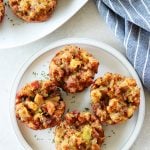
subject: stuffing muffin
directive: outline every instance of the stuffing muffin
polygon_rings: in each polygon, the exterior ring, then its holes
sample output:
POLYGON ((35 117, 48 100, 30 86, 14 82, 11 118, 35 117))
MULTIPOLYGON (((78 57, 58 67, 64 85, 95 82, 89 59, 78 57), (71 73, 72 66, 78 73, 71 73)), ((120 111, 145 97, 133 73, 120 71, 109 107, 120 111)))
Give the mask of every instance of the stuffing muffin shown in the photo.
POLYGON ((130 118, 132 117, 140 102, 140 90, 137 85, 135 80, 131 78, 122 76, 118 74, 107 73, 102 77, 96 79, 91 88, 91 94, 90 92, 92 102, 92 106, 94 114, 99 118, 102 123, 107 124, 116 124, 125 121, 130 118))
POLYGON ((56 0, 9 0, 9 4, 15 14, 20 18, 28 22, 41 22, 45 21, 51 16, 55 9, 56 5, 56 0))
POLYGON ((64 121, 61 122, 59 126, 56 127, 55 134, 55 139, 56 149, 59 150, 100 150, 101 148, 101 146, 104 141, 104 132, 100 123, 98 119, 93 115, 88 112, 70 112, 66 114, 65 117, 64 121))
POLYGON ((69 93, 75 93, 83 91, 86 88, 92 84, 94 76, 97 72, 98 70, 99 62, 90 54, 85 50, 79 47, 73 45, 69 45, 67 46, 66 46, 59 51, 52 60, 49 67, 50 73, 49 73, 51 78, 56 84, 56 85, 60 87, 65 91, 69 93))
POLYGON ((59 88, 51 81, 47 80, 48 81, 35 81, 26 85, 17 93, 16 98, 16 108, 15 106, 16 113, 16 117, 24 123, 29 127, 35 130, 48 128, 53 127, 60 123, 61 119, 62 116, 65 110, 65 104, 61 96, 59 88))
POLYGON ((4 16, 5 10, 4 3, 3 5, 3 0, 0 0, 0 24, 2 21, 4 16))

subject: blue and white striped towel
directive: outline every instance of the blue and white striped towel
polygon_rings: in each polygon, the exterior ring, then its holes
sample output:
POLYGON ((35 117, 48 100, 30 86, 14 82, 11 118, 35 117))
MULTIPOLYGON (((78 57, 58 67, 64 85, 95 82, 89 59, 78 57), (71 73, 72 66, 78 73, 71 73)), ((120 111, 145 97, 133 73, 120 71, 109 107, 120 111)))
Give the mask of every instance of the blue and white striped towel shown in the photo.
POLYGON ((106 22, 114 32, 117 37, 123 42, 126 49, 126 55, 129 61, 131 62, 135 69, 138 73, 145 87, 147 87, 150 91, 150 0, 96 0, 96 3, 100 14, 102 15, 106 22))

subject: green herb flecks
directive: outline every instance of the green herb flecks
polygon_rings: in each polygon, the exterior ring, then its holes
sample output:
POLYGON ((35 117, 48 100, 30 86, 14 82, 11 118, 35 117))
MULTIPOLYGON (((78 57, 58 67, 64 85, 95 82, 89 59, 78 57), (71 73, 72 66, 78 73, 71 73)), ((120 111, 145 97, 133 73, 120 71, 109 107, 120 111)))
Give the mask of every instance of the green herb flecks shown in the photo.
POLYGON ((45 79, 48 80, 49 79, 49 75, 44 71, 42 71, 40 75, 45 79))

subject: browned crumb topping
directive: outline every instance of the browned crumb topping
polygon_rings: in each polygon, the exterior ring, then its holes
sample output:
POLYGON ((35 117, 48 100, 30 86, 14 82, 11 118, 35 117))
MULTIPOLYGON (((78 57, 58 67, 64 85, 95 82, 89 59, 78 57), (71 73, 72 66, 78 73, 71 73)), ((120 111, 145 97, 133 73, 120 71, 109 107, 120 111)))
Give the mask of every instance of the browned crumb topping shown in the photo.
POLYGON ((28 22, 32 22, 36 21, 34 22, 40 21, 38 22, 45 21, 46 21, 50 16, 53 12, 56 6, 56 0, 9 0, 9 4, 12 9, 17 16, 28 22))
POLYGON ((133 114, 139 105, 140 101, 140 90, 137 85, 135 80, 131 78, 127 77, 124 77, 118 74, 106 73, 104 76, 97 79, 95 81, 91 88, 91 95, 93 111, 98 118, 99 118, 101 122, 109 124, 116 124, 126 120, 132 117, 133 114))
POLYGON ((65 119, 64 120, 60 125, 56 127, 55 135, 55 139, 56 149, 59 150, 100 150, 101 148, 101 146, 104 141, 104 132, 100 123, 98 119, 93 115, 88 112, 80 112, 82 113, 74 112, 70 112, 65 115, 65 119))
POLYGON ((3 0, 0 0, 0 22, 2 22, 4 16, 5 10, 4 3, 3 5, 3 0))
POLYGON ((16 100, 16 117, 23 122, 29 127, 36 130, 39 129, 43 129, 56 126, 61 120, 61 118, 65 110, 65 104, 61 97, 59 88, 51 81, 47 80, 48 81, 35 81, 29 84, 28 84, 24 87, 17 93, 16 100))
POLYGON ((73 45, 69 45, 67 46, 66 46, 59 51, 52 60, 49 67, 50 71, 50 76, 55 82, 55 83, 66 91, 70 93, 74 93, 82 91, 89 86, 90 86, 93 81, 94 76, 98 69, 99 63, 95 58, 85 50, 79 47, 73 45))

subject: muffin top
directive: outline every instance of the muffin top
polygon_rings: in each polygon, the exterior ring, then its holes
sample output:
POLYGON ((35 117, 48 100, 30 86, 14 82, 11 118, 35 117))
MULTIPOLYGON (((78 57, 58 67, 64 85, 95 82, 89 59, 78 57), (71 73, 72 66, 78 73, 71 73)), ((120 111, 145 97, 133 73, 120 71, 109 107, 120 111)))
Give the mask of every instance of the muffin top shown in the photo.
POLYGON ((94 57, 85 50, 79 47, 72 45, 68 45, 63 48, 55 55, 50 64, 49 68, 50 72, 50 76, 53 80, 59 87, 63 88, 64 91, 71 93, 81 92, 82 91, 89 86, 90 86, 93 81, 94 76, 98 69, 99 63, 94 57))
POLYGON ((55 135, 55 139, 56 149, 59 150, 100 150, 101 146, 104 141, 104 132, 101 125, 99 121, 95 116, 88 112, 70 112, 66 114, 65 117, 64 121, 61 122, 59 126, 56 127, 55 135))
POLYGON ((12 9, 17 16, 24 20, 28 22, 40 22, 45 21, 50 17, 54 10, 56 6, 56 0, 9 0, 9 4, 12 9))
POLYGON ((92 105, 93 111, 98 118, 99 118, 101 122, 108 124, 116 124, 126 120, 132 117, 133 114, 139 105, 140 101, 140 90, 137 85, 135 80, 132 78, 122 76, 118 74, 108 73, 107 73, 102 77, 96 79, 91 88, 91 94, 90 92, 92 103, 92 105))
POLYGON ((29 127, 36 130, 39 129, 43 129, 53 127, 57 125, 61 120, 61 118, 65 110, 65 104, 61 97, 60 91, 58 87, 51 81, 47 80, 48 81, 35 81, 26 85, 17 93, 16 100, 16 117, 24 123, 29 127))

